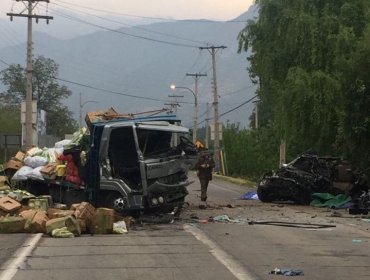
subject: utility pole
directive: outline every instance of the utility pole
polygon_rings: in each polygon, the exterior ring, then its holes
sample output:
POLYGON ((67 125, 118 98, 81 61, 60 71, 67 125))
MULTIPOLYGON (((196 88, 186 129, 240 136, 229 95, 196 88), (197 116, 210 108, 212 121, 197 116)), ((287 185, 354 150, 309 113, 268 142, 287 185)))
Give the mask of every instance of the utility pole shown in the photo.
POLYGON ((255 104, 255 129, 258 129, 259 125, 258 120, 258 105, 260 101, 261 100, 257 100, 252 102, 255 104))
POLYGON ((215 132, 214 139, 214 150, 216 167, 216 171, 219 171, 220 163, 220 147, 219 130, 218 115, 219 117, 218 108, 218 98, 217 87, 216 66, 216 61, 215 57, 216 53, 216 50, 220 49, 224 49, 227 47, 225 46, 211 46, 209 47, 200 47, 200 50, 207 49, 210 53, 212 57, 213 80, 213 95, 214 99, 213 103, 214 109, 214 134, 215 132))
MULTIPOLYGON (((174 101, 171 101, 171 103, 165 103, 165 105, 169 105, 172 109, 174 109, 175 116, 177 116, 177 107, 179 107, 180 106, 177 100, 177 98, 181 98, 185 96, 182 95, 169 95, 169 97, 174 98, 174 101)), ((176 138, 175 136, 173 140, 174 142, 174 146, 177 146, 178 144, 178 138, 176 134, 176 138)))
MULTIPOLYGON (((13 17, 28 17, 27 34, 27 56, 26 79, 26 104, 25 125, 26 135, 25 139, 22 144, 27 148, 29 148, 36 144, 33 139, 33 127, 32 104, 33 97, 32 94, 32 75, 33 70, 32 61, 32 18, 35 18, 37 24, 39 19, 45 19, 47 23, 54 18, 50 16, 44 16, 33 14, 33 10, 39 2, 45 2, 49 3, 49 0, 26 0, 28 1, 15 0, 18 2, 24 2, 25 6, 27 6, 27 14, 19 13, 7 13, 7 14, 12 22, 13 17)), ((36 115, 37 113, 37 107, 36 109, 36 115)))
POLYGON ((195 104, 193 120, 193 143, 196 143, 197 139, 197 131, 198 113, 198 87, 199 77, 206 76, 207 76, 207 74, 203 74, 197 73, 193 74, 191 73, 187 73, 186 76, 190 76, 194 77, 195 83, 195 90, 194 88, 195 96, 194 94, 195 100, 195 104))
POLYGON ((175 99, 169 103, 165 103, 165 105, 170 106, 173 110, 174 108, 174 112, 177 117, 177 107, 180 107, 180 105, 177 100, 177 98, 182 98, 185 96, 181 95, 169 95, 167 96, 175 99))

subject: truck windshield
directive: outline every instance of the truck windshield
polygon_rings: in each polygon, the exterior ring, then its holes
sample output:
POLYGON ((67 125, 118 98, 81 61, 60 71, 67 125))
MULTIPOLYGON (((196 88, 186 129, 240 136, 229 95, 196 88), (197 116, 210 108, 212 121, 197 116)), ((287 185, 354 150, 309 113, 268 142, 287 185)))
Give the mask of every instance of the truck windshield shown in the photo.
POLYGON ((177 136, 175 132, 169 131, 154 130, 142 129, 137 129, 137 132, 139 147, 142 152, 143 156, 145 157, 163 154, 168 154, 168 155, 180 153, 176 151, 177 144, 175 140, 177 136))

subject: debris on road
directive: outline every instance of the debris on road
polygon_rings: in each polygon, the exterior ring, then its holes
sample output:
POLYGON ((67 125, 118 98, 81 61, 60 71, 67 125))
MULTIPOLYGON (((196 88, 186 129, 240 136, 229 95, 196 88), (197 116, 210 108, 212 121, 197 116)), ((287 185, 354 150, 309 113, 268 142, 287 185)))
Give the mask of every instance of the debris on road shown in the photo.
POLYGON ((231 218, 227 215, 220 215, 218 216, 209 218, 213 221, 216 222, 237 223, 243 223, 247 222, 247 219, 241 219, 243 218, 235 219, 231 218))
POLYGON ((51 197, 45 196, 36 197, 24 191, 13 190, 7 194, 13 193, 17 194, 18 201, 10 197, 2 191, 0 201, 0 233, 44 233, 54 237, 64 237, 79 236, 83 233, 98 234, 127 233, 131 223, 131 218, 127 216, 123 217, 118 215, 113 209, 103 208, 96 208, 87 202, 82 202, 77 204, 73 204, 69 209, 61 209, 56 207, 66 208, 59 204, 53 204, 51 197))
POLYGON ((306 228, 310 228, 308 229, 315 228, 313 229, 320 228, 329 228, 336 227, 336 225, 323 224, 307 223, 292 222, 280 221, 251 221, 247 223, 250 225, 267 225, 280 226, 287 227, 306 228))
POLYGON ((258 195, 256 191, 251 191, 247 192, 240 196, 240 199, 247 200, 256 200, 260 199, 258 197, 258 195))
POLYGON ((289 276, 303 276, 304 274, 302 270, 290 269, 285 269, 287 268, 282 269, 276 268, 274 270, 270 271, 269 275, 270 274, 280 275, 289 276))
POLYGON ((346 194, 343 194, 333 195, 329 193, 314 193, 311 195, 312 199, 310 205, 316 207, 326 207, 334 209, 343 207, 344 206, 351 202, 351 200, 352 200, 350 196, 346 194))

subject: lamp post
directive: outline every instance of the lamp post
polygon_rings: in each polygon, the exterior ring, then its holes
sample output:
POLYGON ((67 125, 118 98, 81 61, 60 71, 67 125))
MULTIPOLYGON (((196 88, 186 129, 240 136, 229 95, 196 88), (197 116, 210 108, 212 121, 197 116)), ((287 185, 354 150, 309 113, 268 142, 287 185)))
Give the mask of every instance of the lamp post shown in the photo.
POLYGON ((87 104, 88 103, 98 103, 98 101, 93 100, 89 100, 82 102, 82 95, 80 92, 80 98, 79 107, 80 107, 79 114, 79 128, 82 128, 82 112, 83 106, 87 104))
POLYGON ((194 107, 193 124, 193 142, 194 144, 197 140, 197 122, 198 108, 197 94, 191 89, 187 87, 178 86, 174 85, 172 85, 169 87, 173 90, 178 89, 185 89, 189 91, 193 94, 194 98, 194 107))

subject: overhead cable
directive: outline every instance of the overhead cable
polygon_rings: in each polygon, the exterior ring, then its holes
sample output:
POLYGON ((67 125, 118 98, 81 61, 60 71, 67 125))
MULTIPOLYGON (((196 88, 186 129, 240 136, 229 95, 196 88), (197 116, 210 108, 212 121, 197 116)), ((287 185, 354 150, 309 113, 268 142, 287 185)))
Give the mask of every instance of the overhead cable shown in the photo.
POLYGON ((145 31, 151 33, 158 34, 164 36, 170 37, 181 40, 202 44, 207 44, 207 42, 204 42, 191 39, 182 37, 175 35, 157 31, 149 29, 134 25, 132 25, 115 20, 100 16, 90 13, 76 9, 71 8, 67 6, 54 3, 53 2, 54 5, 59 6, 63 8, 68 10, 80 12, 80 13, 98 18, 106 21, 111 22, 130 27, 136 29, 145 31))
POLYGON ((256 94, 255 96, 246 101, 239 105, 231 109, 230 110, 219 115, 219 117, 221 117, 229 113, 234 111, 239 108, 245 105, 253 100, 258 97, 256 94))
POLYGON ((55 0, 53 1, 58 2, 74 6, 99 12, 103 12, 106 13, 119 15, 124 16, 137 18, 148 19, 164 21, 183 21, 201 23, 247 23, 247 20, 243 21, 244 20, 234 20, 224 21, 216 20, 196 19, 177 19, 166 17, 153 17, 123 13, 94 8, 89 7, 73 3, 59 0, 55 0))
MULTIPOLYGON (((256 94, 255 96, 251 98, 239 105, 231 109, 226 112, 223 113, 218 116, 219 118, 228 114, 236 110, 245 105, 253 100, 258 97, 256 94)), ((205 119, 198 123, 198 125, 203 123, 203 122, 207 121, 207 119, 205 119)), ((215 118, 213 118, 209 118, 208 120, 211 120, 215 118)))
POLYGON ((100 25, 76 18, 72 16, 64 14, 60 12, 54 10, 54 13, 60 16, 68 19, 74 21, 78 22, 95 27, 96 27, 100 29, 112 32, 131 37, 145 40, 164 44, 180 47, 184 47, 188 48, 199 49, 199 46, 192 45, 173 42, 155 39, 143 36, 137 35, 132 34, 118 30, 117 30, 100 25))

